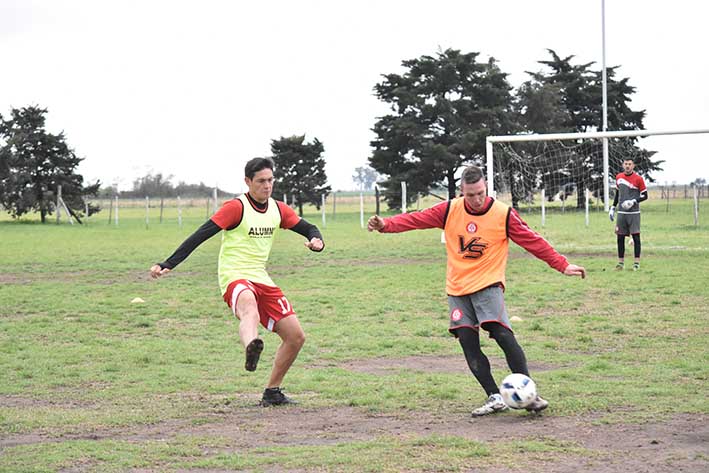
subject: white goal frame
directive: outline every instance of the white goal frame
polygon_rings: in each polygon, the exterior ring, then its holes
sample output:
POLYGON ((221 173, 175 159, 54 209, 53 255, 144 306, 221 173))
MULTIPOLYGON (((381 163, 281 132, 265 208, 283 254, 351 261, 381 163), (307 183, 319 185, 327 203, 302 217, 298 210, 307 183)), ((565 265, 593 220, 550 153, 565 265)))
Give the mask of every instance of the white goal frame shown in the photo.
POLYGON ((609 185, 610 181, 608 155, 608 138, 639 137, 658 135, 703 134, 709 134, 709 129, 697 129, 693 130, 659 131, 640 130, 573 133, 541 134, 511 135, 489 136, 486 139, 486 161, 487 173, 488 195, 495 197, 494 180, 494 171, 493 164, 494 160, 493 151, 493 143, 510 142, 548 141, 559 140, 571 140, 601 138, 603 139, 603 173, 605 177, 604 182, 604 207, 605 211, 609 211, 609 185))

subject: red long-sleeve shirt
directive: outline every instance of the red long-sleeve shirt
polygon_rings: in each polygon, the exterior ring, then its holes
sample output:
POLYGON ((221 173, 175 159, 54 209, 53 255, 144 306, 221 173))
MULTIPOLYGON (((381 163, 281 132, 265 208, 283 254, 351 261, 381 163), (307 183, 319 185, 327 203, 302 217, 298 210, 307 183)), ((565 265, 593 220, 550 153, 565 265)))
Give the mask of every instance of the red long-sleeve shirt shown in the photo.
MULTIPOLYGON (((507 235, 514 242, 536 257, 542 260, 559 272, 563 272, 569 264, 567 259, 556 251, 545 239, 526 224, 515 210, 511 207, 507 222, 507 235)), ((450 202, 442 202, 434 206, 419 212, 402 214, 384 219, 385 225, 381 232, 386 233, 398 233, 416 229, 445 228, 448 210, 450 202)), ((492 206, 493 198, 487 197, 483 211, 475 213, 468 208, 468 211, 474 214, 483 214, 492 206)))

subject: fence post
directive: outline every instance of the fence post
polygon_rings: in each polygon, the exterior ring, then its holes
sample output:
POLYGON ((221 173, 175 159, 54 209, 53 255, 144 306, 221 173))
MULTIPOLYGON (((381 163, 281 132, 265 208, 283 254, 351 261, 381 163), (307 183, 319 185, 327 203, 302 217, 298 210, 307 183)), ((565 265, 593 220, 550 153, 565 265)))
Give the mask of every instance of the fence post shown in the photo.
POLYGON ((145 200, 145 208, 146 212, 145 217, 146 229, 150 228, 149 227, 149 196, 146 195, 145 200))
POLYGON ((61 208, 60 203, 62 198, 61 196, 62 186, 58 184, 57 188, 57 192, 56 207, 55 205, 56 211, 56 223, 59 224, 60 222, 61 208))
POLYGON ((337 193, 335 192, 334 191, 332 195, 333 197, 333 220, 337 219, 336 218, 336 199, 337 193))
POLYGON ((115 225, 118 226, 119 224, 119 207, 118 205, 119 199, 118 195, 115 195, 114 200, 115 206, 115 210, 114 215, 115 225))
POLYGON ((363 194, 364 193, 360 192, 360 222, 361 228, 364 228, 364 209, 363 198, 363 194))
POLYGON ((405 181, 402 181, 401 184, 402 197, 401 204, 401 213, 406 213, 407 205, 407 199, 406 192, 407 190, 405 181))
POLYGON ((541 189, 541 226, 544 227, 545 225, 545 189, 541 189))
POLYGON ((178 226, 181 230, 182 226, 182 214, 181 197, 179 196, 177 196, 178 216, 178 226))
POLYGON ((326 225, 326 212, 325 208, 326 204, 326 198, 325 194, 322 194, 321 197, 322 220, 323 226, 324 228, 326 225))

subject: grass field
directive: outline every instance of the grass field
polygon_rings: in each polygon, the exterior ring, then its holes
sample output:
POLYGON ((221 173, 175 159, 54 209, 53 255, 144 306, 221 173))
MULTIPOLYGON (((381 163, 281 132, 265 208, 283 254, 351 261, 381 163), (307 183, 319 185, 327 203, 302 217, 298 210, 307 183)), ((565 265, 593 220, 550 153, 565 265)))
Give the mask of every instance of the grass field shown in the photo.
MULTIPOLYGON (((709 330, 709 224, 693 225, 691 201, 673 200, 671 213, 662 200, 643 203, 643 258, 641 272, 615 272, 615 238, 605 212, 594 212, 587 228, 582 213, 549 213, 543 229, 538 214, 523 214, 524 219, 572 261, 588 268, 587 280, 564 277, 511 244, 506 301, 510 315, 524 319, 513 326, 528 358, 533 376, 552 406, 539 417, 518 411, 473 420, 468 413, 484 400, 484 394, 467 370, 458 344, 447 332, 447 306, 444 292, 445 254, 438 229, 394 235, 371 234, 361 229, 357 204, 342 201, 323 229, 320 213, 311 207, 305 217, 322 228, 327 247, 321 255, 306 251, 298 234, 282 232, 273 249, 269 272, 293 303, 307 335, 306 345, 284 382, 285 391, 300 402, 297 407, 257 408, 279 338, 265 333, 266 348, 257 372, 244 372, 236 322, 219 296, 216 274, 219 237, 205 243, 167 277, 155 282, 147 277, 150 265, 165 258, 204 220, 204 208, 186 209, 182 229, 173 219, 145 226, 144 208, 122 210, 120 225, 109 225, 105 212, 90 218, 86 225, 41 225, 29 218, 19 223, 0 216, 0 472, 297 471, 391 472, 470 471, 697 471, 709 471, 709 352, 707 345, 709 330)), ((499 381, 507 372, 501 350, 489 340, 482 341, 499 381)))

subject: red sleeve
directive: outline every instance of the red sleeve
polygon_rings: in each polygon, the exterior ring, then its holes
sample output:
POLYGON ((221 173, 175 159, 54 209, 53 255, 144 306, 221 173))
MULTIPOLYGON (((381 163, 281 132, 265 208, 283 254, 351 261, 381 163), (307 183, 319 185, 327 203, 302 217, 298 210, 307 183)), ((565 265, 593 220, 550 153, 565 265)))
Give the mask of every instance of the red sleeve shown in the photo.
POLYGON ((300 220, 301 218, 296 214, 294 210, 282 201, 276 201, 281 215, 281 219, 280 228, 289 229, 296 225, 300 220))
POLYGON ((638 182, 637 186, 640 192, 646 191, 647 189, 644 179, 643 180, 642 176, 638 175, 638 182))
POLYGON ((233 229, 239 225, 243 216, 243 203, 237 199, 233 199, 224 203, 211 218, 212 221, 222 229, 233 229))
POLYGON ((397 233, 417 229, 444 228, 449 202, 446 201, 419 212, 401 214, 384 219, 385 225, 381 233, 397 233))
POLYGON ((550 266, 562 273, 569 264, 566 258, 555 250, 543 237, 533 230, 522 220, 517 211, 511 208, 508 218, 508 234, 511 240, 536 257, 544 261, 550 266))

